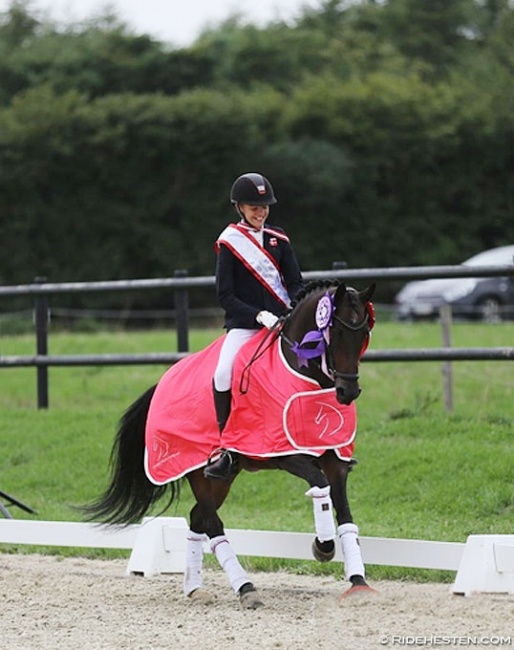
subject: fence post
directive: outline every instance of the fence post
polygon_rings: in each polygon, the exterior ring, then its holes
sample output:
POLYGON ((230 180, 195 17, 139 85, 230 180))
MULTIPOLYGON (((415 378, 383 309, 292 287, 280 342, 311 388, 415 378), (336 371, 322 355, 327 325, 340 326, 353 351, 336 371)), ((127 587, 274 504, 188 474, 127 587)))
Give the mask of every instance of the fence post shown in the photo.
MULTIPOLYGON (((444 400, 446 411, 451 413, 453 410, 453 368, 451 360, 442 363, 442 371, 444 383, 444 400)), ((450 305, 446 304, 440 307, 440 315, 442 342, 444 348, 452 348, 452 310, 450 305)))
MULTIPOLYGON (((189 352, 188 327, 188 314, 189 302, 187 289, 183 288, 176 288, 174 302, 175 302, 177 341, 177 352, 189 352)), ((177 270, 173 273, 175 278, 184 278, 188 276, 187 270, 177 270)))
MULTIPOLYGON (((36 335, 36 354, 46 356, 48 353, 48 328, 49 316, 48 299, 45 294, 37 294, 35 300, 35 308, 34 312, 36 335)), ((37 365, 37 403, 38 409, 48 408, 49 404, 48 391, 48 365, 37 365)), ((35 277, 35 283, 42 284, 46 282, 46 277, 35 277)))

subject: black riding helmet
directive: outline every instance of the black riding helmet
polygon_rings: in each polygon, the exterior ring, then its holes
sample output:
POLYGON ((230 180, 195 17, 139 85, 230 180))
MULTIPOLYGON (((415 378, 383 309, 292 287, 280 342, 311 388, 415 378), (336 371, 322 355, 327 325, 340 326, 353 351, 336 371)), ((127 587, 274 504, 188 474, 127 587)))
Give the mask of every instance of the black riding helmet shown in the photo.
POLYGON ((258 173, 245 173, 236 179, 232 186, 230 194, 230 200, 232 204, 244 203, 252 205, 272 205, 277 203, 271 183, 262 175, 258 173))

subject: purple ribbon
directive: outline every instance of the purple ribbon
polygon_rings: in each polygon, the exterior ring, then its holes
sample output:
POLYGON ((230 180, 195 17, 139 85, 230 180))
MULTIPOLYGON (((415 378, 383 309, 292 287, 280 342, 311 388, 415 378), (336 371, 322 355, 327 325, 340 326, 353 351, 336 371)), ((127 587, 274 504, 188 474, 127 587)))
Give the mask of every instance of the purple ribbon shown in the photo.
POLYGON ((292 351, 297 355, 299 367, 308 367, 308 360, 321 356, 324 352, 325 349, 324 336, 321 331, 311 330, 305 334, 301 342, 295 342, 291 348, 292 351), (311 346, 317 344, 313 347, 311 346))
POLYGON ((299 367, 307 367, 310 359, 322 356, 325 352, 325 343, 328 345, 330 341, 330 327, 332 323, 332 317, 335 309, 333 296, 327 292, 319 299, 316 311, 316 324, 318 329, 307 332, 300 343, 295 342, 290 349, 297 355, 299 367))

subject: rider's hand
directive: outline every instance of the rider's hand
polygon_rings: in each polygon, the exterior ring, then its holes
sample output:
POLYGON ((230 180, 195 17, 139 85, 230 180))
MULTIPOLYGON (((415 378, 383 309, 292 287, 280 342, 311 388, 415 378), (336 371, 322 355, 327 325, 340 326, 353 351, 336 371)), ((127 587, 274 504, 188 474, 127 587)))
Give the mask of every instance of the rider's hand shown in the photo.
POLYGON ((262 325, 269 330, 273 330, 277 326, 279 322, 279 318, 271 312, 267 311, 262 311, 257 314, 256 319, 257 322, 262 325))

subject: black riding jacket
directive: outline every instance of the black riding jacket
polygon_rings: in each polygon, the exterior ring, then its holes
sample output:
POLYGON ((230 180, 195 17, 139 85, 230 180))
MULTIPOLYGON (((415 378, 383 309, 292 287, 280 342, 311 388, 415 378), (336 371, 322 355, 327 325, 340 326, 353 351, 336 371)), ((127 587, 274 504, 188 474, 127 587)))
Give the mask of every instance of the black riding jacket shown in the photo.
MULTIPOLYGON (((227 330, 236 328, 251 329, 262 327, 254 320, 259 312, 265 310, 280 316, 287 311, 286 307, 273 296, 231 251, 227 246, 220 242, 217 258, 216 271, 216 289, 218 302, 225 312, 225 326, 227 330)), ((290 242, 264 231, 263 236, 263 247, 276 261, 281 272, 284 283, 291 301, 302 287, 302 279, 301 272, 290 242)), ((281 228, 266 225, 266 227, 285 234, 281 228)))

